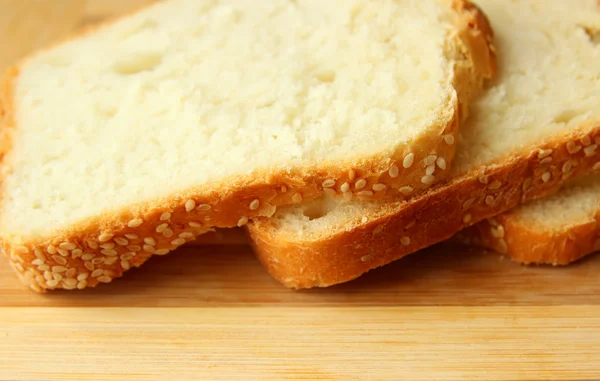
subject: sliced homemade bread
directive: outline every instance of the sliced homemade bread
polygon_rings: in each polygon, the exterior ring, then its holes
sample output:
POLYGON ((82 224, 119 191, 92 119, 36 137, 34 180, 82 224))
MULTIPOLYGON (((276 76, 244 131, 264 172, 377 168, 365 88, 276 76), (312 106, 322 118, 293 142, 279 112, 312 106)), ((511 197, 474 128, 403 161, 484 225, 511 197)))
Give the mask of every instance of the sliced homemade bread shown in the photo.
POLYGON ((31 57, 9 72, 1 88, 0 119, 2 135, 0 243, 18 273, 33 290, 82 288, 109 281, 154 254, 164 254, 216 226, 242 226, 255 216, 271 216, 278 205, 297 203, 325 194, 355 193, 361 198, 378 198, 408 186, 417 192, 443 177, 452 159, 460 113, 495 66, 490 46, 491 32, 482 14, 467 1, 451 0, 320 1, 244 0, 203 1, 175 0, 162 2, 31 57), (419 165, 433 155, 437 158, 438 168, 419 165))
POLYGON ((451 171, 452 179, 413 199, 390 202, 342 201, 331 199, 315 201, 281 209, 270 219, 258 219, 248 227, 252 243, 259 258, 272 275, 287 286, 296 288, 321 287, 351 280, 368 271, 450 237, 463 228, 507 210, 522 202, 545 195, 555 190, 568 179, 600 168, 600 46, 598 39, 600 28, 600 7, 596 1, 530 0, 481 0, 476 2, 489 17, 495 33, 495 43, 499 56, 497 77, 484 96, 473 105, 470 118, 461 130, 455 163, 451 171))
POLYGON ((506 255, 518 262, 528 264, 541 264, 566 265, 600 249, 600 175, 585 177, 567 184, 556 193, 550 196, 530 202, 504 213, 481 222, 456 235, 456 239, 465 243, 485 247, 506 255))

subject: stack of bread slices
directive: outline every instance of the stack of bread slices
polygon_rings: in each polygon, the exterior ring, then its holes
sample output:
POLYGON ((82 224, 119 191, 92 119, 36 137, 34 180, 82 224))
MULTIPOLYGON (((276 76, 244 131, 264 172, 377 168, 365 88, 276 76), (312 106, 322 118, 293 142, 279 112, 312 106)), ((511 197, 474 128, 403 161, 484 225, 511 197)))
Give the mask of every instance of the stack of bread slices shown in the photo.
POLYGON ((0 99, 1 163, 0 246, 21 280, 34 290, 82 289, 111 281, 155 255, 163 255, 217 228, 244 227, 259 259, 273 276, 291 288, 323 287, 350 280, 374 268, 460 233, 456 238, 495 249, 523 262, 567 263, 597 248, 596 210, 600 209, 600 180, 590 174, 600 170, 600 7, 596 1, 528 0, 334 0, 325 2, 310 0, 226 0, 218 1, 171 0, 160 2, 30 56, 7 71, 2 84, 0 99), (536 239, 535 250, 523 246, 536 239))

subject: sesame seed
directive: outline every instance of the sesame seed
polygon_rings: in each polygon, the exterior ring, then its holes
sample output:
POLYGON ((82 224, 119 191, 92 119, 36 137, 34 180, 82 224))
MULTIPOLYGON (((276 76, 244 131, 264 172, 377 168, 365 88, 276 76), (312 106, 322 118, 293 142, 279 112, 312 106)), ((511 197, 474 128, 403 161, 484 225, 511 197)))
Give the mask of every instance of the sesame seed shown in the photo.
POLYGON ((498 180, 494 180, 488 187, 488 189, 492 190, 496 190, 500 188, 502 185, 502 183, 498 180))
POLYGON ((195 222, 194 221, 190 221, 188 224, 190 227, 195 228, 199 228, 203 226, 201 223, 195 222))
POLYGON ((435 155, 428 155, 424 160, 424 165, 427 166, 433 165, 436 161, 437 160, 437 156, 435 155))
POLYGON ((93 263, 89 261, 86 261, 84 264, 84 265, 89 271, 93 271, 94 269, 95 268, 93 263))
POLYGON ((59 247, 66 250, 72 250, 76 248, 76 245, 72 243, 68 242, 64 242, 60 244, 59 247))
POLYGON ((359 197, 368 197, 373 196, 373 192, 371 191, 361 191, 357 193, 358 198, 359 197))
POLYGON ((589 157, 595 155, 595 150, 596 150, 598 146, 597 144, 592 144, 594 145, 590 145, 584 148, 584 153, 586 157, 589 157))
POLYGON ((287 187, 285 186, 281 186, 281 192, 286 193, 287 191, 287 187))
POLYGON ((554 151, 551 149, 539 149, 538 156, 539 159, 543 159, 549 156, 554 151))
POLYGON ((69 253, 66 249, 58 248, 57 251, 61 256, 66 257, 70 254, 69 253))
POLYGON ((552 157, 547 157, 545 158, 541 160, 540 159, 540 164, 542 165, 546 165, 551 163, 552 161, 552 157))
POLYGON ((579 141, 581 141, 583 145, 588 146, 591 144, 591 138, 589 136, 585 136, 579 141))
POLYGON ((499 239, 498 242, 498 246, 497 248, 500 253, 507 253, 508 249, 507 245, 504 239, 499 239))
POLYGON ((543 173, 541 177, 543 182, 545 183, 549 181, 551 177, 551 176, 550 172, 547 171, 543 173))
POLYGON ((356 175, 356 171, 354 169, 350 169, 348 173, 348 178, 351 182, 352 181, 355 179, 356 175))
POLYGON ((447 168, 447 164, 445 159, 443 157, 439 157, 436 161, 437 164, 440 169, 445 170, 447 168))
POLYGON ((52 258, 54 261, 60 265, 66 265, 68 262, 66 258, 58 255, 54 255, 52 258))
POLYGON ((67 271, 68 269, 66 267, 62 266, 53 266, 51 269, 53 273, 63 273, 67 271))
POLYGON ((486 205, 490 206, 493 205, 494 201, 494 197, 490 195, 489 195, 485 197, 485 201, 486 205))
POLYGON ((373 259, 372 255, 365 255, 361 257, 361 261, 363 262, 367 262, 373 259))
POLYGON ((435 177, 432 175, 426 175, 421 178, 421 182, 424 184, 429 185, 433 184, 435 181, 435 177))
POLYGON ((336 191, 334 189, 330 188, 323 188, 324 193, 329 196, 332 197, 334 197, 336 195, 336 191))
POLYGON ((249 205, 250 210, 257 210, 259 207, 260 203, 259 199, 254 199, 249 205))
POLYGON ((99 265, 104 263, 105 262, 105 258, 99 257, 92 259, 91 263, 94 265, 99 265))
POLYGON ((196 208, 198 211, 205 212, 211 210, 212 206, 208 204, 201 204, 196 208))
POLYGON ((103 275, 103 269, 98 269, 94 270, 91 274, 91 277, 94 278, 96 278, 102 275, 103 275))
POLYGON ((166 221, 170 219, 171 217, 171 213, 169 212, 166 212, 162 213, 159 219, 161 220, 159 221, 166 221))
POLYGON ((53 274, 49 271, 44 271, 44 275, 43 273, 44 278, 48 281, 53 279, 53 274))
POLYGON ((463 210, 469 209, 475 201, 475 198, 470 198, 465 201, 462 206, 463 210))
POLYGON ((94 241, 92 240, 88 240, 87 243, 89 247, 89 248, 93 249, 97 249, 98 248, 98 244, 94 241))
POLYGON ((425 174, 428 175, 433 175, 433 174, 435 171, 435 164, 433 164, 426 167, 426 169, 425 174))
POLYGON ((368 220, 369 219, 365 216, 362 216, 361 221, 361 223, 366 223, 368 220))
POLYGON ((99 252, 102 254, 108 256, 114 256, 118 254, 118 252, 116 250, 112 249, 104 249, 99 252))
POLYGON ((413 188, 409 186, 404 186, 399 189, 399 190, 402 194, 406 195, 410 194, 413 190, 413 188))
POLYGON ((594 170, 592 171, 596 171, 600 170, 600 162, 596 162, 598 163, 595 163, 592 169, 594 170))
POLYGON ((84 281, 79 281, 77 285, 77 289, 81 290, 87 287, 87 283, 84 279, 84 281))
POLYGON ((43 253, 40 249, 36 248, 35 250, 34 248, 34 253, 36 257, 45 261, 46 259, 46 258, 43 253))
POLYGON ((483 176, 479 176, 478 181, 482 184, 487 184, 489 180, 489 179, 487 175, 481 175, 483 176))
POLYGON ((104 260, 104 264, 109 266, 114 264, 117 261, 118 257, 114 256, 112 257, 108 257, 104 260))
POLYGON ((403 161, 403 166, 404 168, 408 168, 411 167, 414 162, 414 158, 415 156, 412 152, 407 155, 406 156, 403 161))
POLYGON ((166 229, 162 234, 164 237, 168 238, 172 236, 173 236, 174 232, 170 229, 166 229))
POLYGON ((155 232, 161 233, 168 229, 168 223, 165 223, 158 225, 155 230, 157 231, 155 232))
POLYGON ((185 239, 181 238, 177 238, 177 239, 170 241, 171 245, 178 246, 183 244, 187 241, 185 239))
POLYGON ((114 242, 109 242, 99 245, 101 248, 106 249, 112 249, 116 246, 114 242))
POLYGON ((384 228, 383 225, 378 225, 377 227, 373 229, 372 234, 375 235, 381 232, 383 229, 384 228))
POLYGON ((83 281, 87 279, 88 279, 89 273, 81 273, 77 276, 77 280, 79 281, 83 281))
POLYGON ((139 236, 136 234, 128 233, 130 234, 125 234, 125 236, 127 239, 134 240, 139 239, 139 236))
POLYGON ((382 191, 386 189, 388 187, 384 184, 378 183, 379 184, 374 184, 372 187, 372 189, 376 192, 382 191))
POLYGON ((455 141, 454 135, 448 134, 444 136, 444 141, 449 145, 453 145, 455 141))
POLYGON ((138 218, 134 219, 133 219, 128 222, 127 226, 131 228, 135 228, 141 226, 143 222, 143 220, 138 218))
POLYGON ((344 192, 343 195, 343 200, 348 201, 352 200, 353 194, 352 192, 344 192))
POLYGON ((45 283, 45 279, 42 276, 38 275, 35 277, 35 281, 39 284, 45 283))
POLYGON ((132 252, 128 252, 120 256, 120 259, 124 261, 127 261, 133 258, 136 254, 132 252))
POLYGON ((572 169, 572 165, 570 161, 566 161, 563 165, 562 167, 562 171, 563 173, 567 173, 571 171, 572 169))
POLYGON ((388 171, 388 173, 391 178, 395 178, 398 177, 399 173, 399 169, 397 165, 393 164, 388 171))
POLYGON ((300 203, 302 200, 302 195, 299 193, 295 193, 292 197, 292 201, 295 203, 300 203))
POLYGON ((193 238, 194 236, 194 234, 190 232, 183 232, 179 234, 178 237, 183 238, 193 238))
POLYGON ((336 182, 336 181, 332 179, 328 179, 324 181, 323 180, 322 187, 325 188, 329 188, 334 186, 336 182))
POLYGON ((79 258, 82 254, 84 252, 80 249, 76 249, 71 252, 71 255, 74 260, 75 259, 79 258))
POLYGON ((125 246, 129 244, 129 241, 127 239, 120 237, 116 238, 114 240, 117 244, 121 246, 125 246))
POLYGON ((348 192, 350 190, 350 186, 348 182, 343 183, 340 187, 340 191, 343 193, 348 192))
POLYGON ((503 226, 501 225, 499 225, 496 229, 497 234, 499 238, 503 238, 505 235, 505 231, 503 226))
POLYGON ((57 250, 55 246, 51 245, 49 245, 46 250, 49 254, 56 254, 57 252, 57 250))
POLYGON ((87 253, 82 255, 82 260, 87 261, 88 261, 94 258, 94 254, 87 253))
POLYGON ((109 241, 109 240, 113 238, 114 234, 108 233, 103 233, 98 236, 98 241, 103 242, 109 241))
POLYGON ((472 218, 471 214, 468 213, 463 216, 463 221, 464 223, 468 223, 470 222, 472 218))
POLYGON ((64 279, 63 282, 66 286, 71 287, 76 287, 77 283, 77 280, 69 277, 69 278, 64 279))
POLYGON ((54 288, 58 285, 58 281, 53 279, 52 280, 48 280, 46 283, 46 285, 50 288, 54 288))
POLYGON ((240 218, 237 223, 237 226, 240 227, 246 224, 247 222, 248 224, 248 217, 244 216, 240 218))
POLYGON ((150 245, 147 244, 143 246, 143 250, 147 252, 152 253, 157 250, 155 248, 155 247, 151 245, 150 245))
POLYGON ((27 247, 23 246, 19 246, 15 249, 18 253, 25 254, 29 253, 29 249, 27 247))
POLYGON ((169 253, 171 251, 168 249, 159 249, 161 250, 157 250, 153 253, 156 255, 165 255, 169 253))
POLYGON ((574 142, 573 141, 569 141, 566 146, 567 150, 570 154, 574 154, 580 151, 582 147, 574 142))
POLYGON ((128 270, 130 269, 130 265, 128 261, 124 260, 125 261, 121 261, 121 266, 124 270, 128 270))
POLYGON ((195 201, 191 199, 188 199, 185 204, 185 210, 188 212, 193 211, 191 210, 195 209, 196 205, 195 201))
POLYGON ((355 184, 355 189, 359 190, 366 186, 367 183, 365 179, 359 179, 355 184))
POLYGON ((410 245, 411 241, 410 237, 406 236, 402 236, 404 237, 401 237, 400 241, 402 245, 406 246, 410 245))
POLYGON ((38 270, 43 271, 47 271, 51 268, 46 264, 43 264, 38 266, 38 270))
POLYGON ((44 263, 45 262, 40 259, 36 259, 31 262, 34 265, 38 266, 44 264, 44 263))
POLYGON ((102 276, 97 278, 98 281, 103 283, 107 283, 111 282, 112 278, 111 278, 107 276, 102 276))

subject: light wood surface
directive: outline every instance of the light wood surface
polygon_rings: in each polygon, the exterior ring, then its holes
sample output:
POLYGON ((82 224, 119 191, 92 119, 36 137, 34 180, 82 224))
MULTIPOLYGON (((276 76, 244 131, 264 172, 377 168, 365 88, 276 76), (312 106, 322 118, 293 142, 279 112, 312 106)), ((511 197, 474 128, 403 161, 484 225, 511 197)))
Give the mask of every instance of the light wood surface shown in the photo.
MULTIPOLYGON (((4 261, 0 261, 0 380, 422 380, 600 380, 600 256, 592 256, 568 268, 522 267, 495 255, 446 243, 406 258, 349 283, 327 289, 296 292, 285 289, 267 275, 246 246, 190 246, 164 257, 157 257, 113 283, 81 292, 60 292, 38 295, 23 288, 4 261)), ((88 24, 136 7, 149 0, 88 0, 84 17, 77 25, 88 24)))

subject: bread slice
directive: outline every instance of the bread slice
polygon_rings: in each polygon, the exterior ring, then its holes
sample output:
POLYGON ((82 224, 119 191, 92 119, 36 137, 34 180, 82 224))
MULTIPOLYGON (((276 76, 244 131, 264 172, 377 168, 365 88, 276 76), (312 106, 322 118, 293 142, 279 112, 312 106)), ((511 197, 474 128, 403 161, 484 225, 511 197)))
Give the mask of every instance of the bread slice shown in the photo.
POLYGON ((489 17, 495 33, 495 43, 498 53, 498 76, 483 97, 473 104, 471 117, 462 128, 450 180, 413 199, 393 202, 344 202, 328 199, 280 209, 271 219, 258 219, 248 227, 257 256, 273 276, 289 287, 302 288, 327 286, 353 279, 368 271, 450 237, 465 227, 509 209, 522 202, 549 194, 569 179, 600 169, 600 47, 596 38, 600 29, 600 8, 596 1, 528 0, 481 0, 476 2, 489 17))
POLYGON ((556 193, 550 196, 524 204, 507 212, 481 222, 458 234, 455 238, 465 243, 485 247, 506 255, 518 262, 526 264, 539 264, 566 265, 600 249, 600 175, 593 175, 567 184, 556 193))
MULTIPOLYGON (((449 165, 452 158, 460 111, 493 70, 494 57, 490 49, 491 32, 478 10, 465 1, 420 0, 371 2, 366 0, 313 1, 247 0, 205 1, 177 0, 162 2, 36 55, 9 71, 2 87, 0 121, 2 136, 0 243, 19 275, 33 290, 83 288, 112 280, 130 267, 142 264, 151 254, 164 254, 214 227, 241 226, 255 216, 271 216, 278 205, 297 203, 327 193, 351 192, 344 184, 352 178, 359 197, 378 198, 392 193, 391 188, 411 186, 416 192, 434 183, 433 173, 415 164, 432 154, 449 165)), ((445 171, 438 169, 434 177, 441 178, 445 171)))

